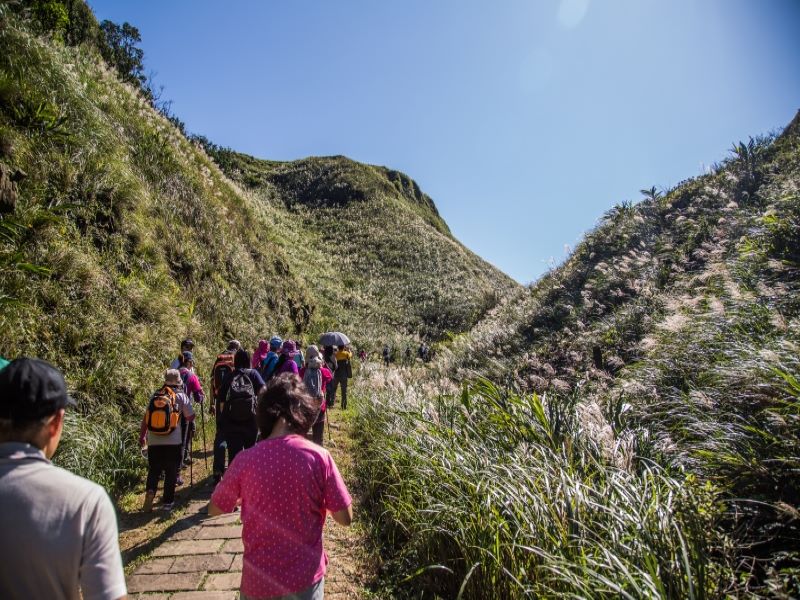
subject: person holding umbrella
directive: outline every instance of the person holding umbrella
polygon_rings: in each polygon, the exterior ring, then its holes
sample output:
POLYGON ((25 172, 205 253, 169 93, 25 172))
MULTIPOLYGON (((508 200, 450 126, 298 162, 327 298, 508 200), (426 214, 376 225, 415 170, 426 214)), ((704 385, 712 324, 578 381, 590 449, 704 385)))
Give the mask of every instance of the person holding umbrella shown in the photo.
POLYGON ((329 332, 324 334, 320 338, 320 344, 324 346, 331 346, 335 345, 340 349, 335 353, 336 363, 336 368, 331 386, 330 399, 330 405, 333 406, 335 402, 337 388, 341 385, 342 395, 342 409, 346 409, 347 405, 347 391, 348 379, 352 377, 352 367, 351 365, 352 353, 348 348, 350 341, 346 335, 340 332, 329 332))

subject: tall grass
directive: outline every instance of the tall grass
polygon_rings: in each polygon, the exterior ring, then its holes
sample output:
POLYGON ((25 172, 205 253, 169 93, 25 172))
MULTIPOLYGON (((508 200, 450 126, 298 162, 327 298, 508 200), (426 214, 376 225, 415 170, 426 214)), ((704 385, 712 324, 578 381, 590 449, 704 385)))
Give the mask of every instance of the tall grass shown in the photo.
POLYGON ((421 597, 470 598, 576 597, 609 598, 720 598, 733 582, 728 557, 729 543, 719 528, 724 509, 714 488, 680 472, 670 473, 649 461, 621 457, 630 450, 621 444, 611 453, 589 435, 573 400, 521 395, 502 390, 485 380, 469 385, 460 396, 439 396, 429 400, 410 399, 397 393, 374 393, 359 416, 359 473, 380 539, 384 541, 397 593, 419 593, 421 597))

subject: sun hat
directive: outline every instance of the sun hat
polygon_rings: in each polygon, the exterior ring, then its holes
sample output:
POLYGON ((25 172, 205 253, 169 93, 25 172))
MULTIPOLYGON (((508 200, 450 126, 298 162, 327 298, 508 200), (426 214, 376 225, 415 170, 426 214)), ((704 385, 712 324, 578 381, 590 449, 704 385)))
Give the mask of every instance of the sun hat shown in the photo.
POLYGON ((177 369, 166 369, 164 376, 164 382, 166 385, 173 386, 182 385, 180 373, 177 369))
POLYGON ((227 350, 231 351, 235 351, 241 348, 241 344, 238 340, 234 339, 233 339, 228 342, 227 350))
POLYGON ((61 372, 51 364, 43 360, 24 357, 20 357, 13 361, 0 372, 0 418, 10 419, 15 422, 33 421, 52 415, 60 409, 70 406, 76 406, 75 400, 68 395, 64 378, 61 372))
POLYGON ((318 347, 315 345, 311 345, 307 347, 306 352, 306 359, 309 360, 315 357, 319 357, 320 353, 318 347))

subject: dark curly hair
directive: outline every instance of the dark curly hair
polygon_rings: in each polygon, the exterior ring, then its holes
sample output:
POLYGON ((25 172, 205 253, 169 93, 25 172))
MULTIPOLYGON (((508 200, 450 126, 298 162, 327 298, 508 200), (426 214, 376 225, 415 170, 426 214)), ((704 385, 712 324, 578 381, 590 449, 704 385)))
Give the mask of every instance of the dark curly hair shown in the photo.
POLYGON ((274 426, 280 417, 284 418, 295 433, 305 436, 317 418, 321 404, 320 400, 314 398, 309 394, 305 385, 295 374, 285 373, 273 377, 259 394, 257 413, 257 422, 261 439, 267 438, 271 433, 274 426))

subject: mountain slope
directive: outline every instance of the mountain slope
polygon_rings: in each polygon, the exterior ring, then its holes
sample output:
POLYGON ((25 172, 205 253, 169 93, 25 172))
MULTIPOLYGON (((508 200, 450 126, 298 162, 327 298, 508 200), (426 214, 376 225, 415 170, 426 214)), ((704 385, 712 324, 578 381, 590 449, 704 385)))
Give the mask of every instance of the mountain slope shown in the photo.
POLYGON ((231 178, 252 190, 253 195, 267 206, 271 217, 282 229, 304 232, 285 247, 288 259, 316 293, 320 317, 329 327, 352 331, 355 336, 367 331, 371 337, 358 341, 375 349, 388 340, 394 344, 409 343, 409 338, 438 339, 447 334, 465 331, 504 296, 520 286, 474 254, 453 238, 431 199, 420 191, 418 185, 404 174, 381 167, 361 164, 342 157, 320 157, 285 163, 260 160, 225 149, 211 148, 210 152, 231 178))
MULTIPOLYGON (((77 46, 64 46, 62 36, 33 34, 22 5, 17 13, 0 6, 0 162, 3 180, 0 225, 0 355, 34 355, 50 360, 62 368, 81 406, 80 414, 70 414, 70 428, 57 460, 107 486, 123 488, 136 479, 141 464, 136 445, 136 423, 144 403, 186 334, 195 338, 199 372, 206 373, 225 340, 235 336, 248 344, 273 333, 310 339, 331 326, 342 325, 359 341, 421 333, 439 335, 447 328, 465 330, 480 318, 486 290, 515 287, 513 282, 463 248, 448 233, 432 202, 406 178, 337 158, 348 173, 365 173, 369 177, 353 181, 348 193, 371 200, 378 181, 410 195, 392 212, 427 240, 424 251, 446 257, 452 264, 425 272, 432 278, 444 274, 434 285, 417 274, 406 278, 400 242, 391 231, 383 231, 384 253, 360 255, 364 242, 349 237, 367 233, 346 205, 326 207, 326 224, 291 206, 292 197, 303 201, 308 190, 334 199, 342 191, 335 178, 305 168, 316 160, 281 166, 283 204, 264 200, 228 179, 206 153, 156 110, 138 88, 121 82, 99 55, 91 30, 77 46), (463 294, 465 308, 444 324, 404 300, 419 295, 437 303, 453 303, 463 294), (330 231, 350 245, 354 268, 337 264, 318 242, 330 231)), ((368 201, 374 219, 387 219, 385 209, 368 201)), ((81 26, 98 27, 87 12, 81 26)))

